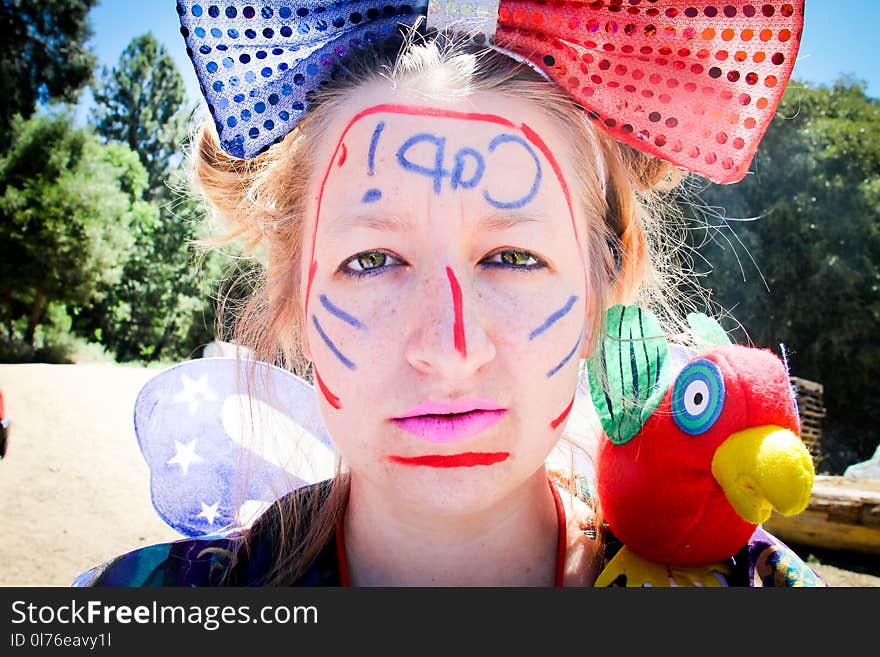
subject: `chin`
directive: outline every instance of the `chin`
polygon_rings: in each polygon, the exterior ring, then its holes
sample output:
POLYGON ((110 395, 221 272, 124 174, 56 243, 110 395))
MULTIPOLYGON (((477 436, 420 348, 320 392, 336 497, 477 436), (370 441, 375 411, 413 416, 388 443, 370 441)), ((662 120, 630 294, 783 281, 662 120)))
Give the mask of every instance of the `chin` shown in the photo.
POLYGON ((480 465, 465 467, 436 467, 395 465, 388 473, 388 482, 393 496, 416 504, 427 512, 440 516, 446 515, 451 516, 483 511, 503 497, 528 478, 520 471, 512 455, 503 461, 486 466, 480 465))

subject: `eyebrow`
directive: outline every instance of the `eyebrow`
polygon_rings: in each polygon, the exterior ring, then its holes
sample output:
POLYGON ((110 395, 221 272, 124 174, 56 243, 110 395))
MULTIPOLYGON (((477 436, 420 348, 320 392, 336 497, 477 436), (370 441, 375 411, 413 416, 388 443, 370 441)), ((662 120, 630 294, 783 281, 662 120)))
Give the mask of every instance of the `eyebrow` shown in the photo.
POLYGON ((359 213, 355 214, 338 216, 328 221, 328 230, 335 234, 343 234, 357 228, 365 228, 382 232, 404 232, 412 226, 408 218, 396 215, 379 215, 371 213, 359 213))
POLYGON ((548 220, 543 214, 539 213, 522 214, 518 213, 508 212, 509 213, 494 214, 480 220, 478 227, 491 232, 503 231, 517 226, 529 223, 538 223, 548 220))
MULTIPOLYGON (((413 227, 410 218, 397 215, 360 214, 343 215, 328 221, 328 230, 335 234, 343 234, 355 228, 364 228, 380 232, 405 232, 413 227)), ((524 224, 545 222, 549 219, 541 213, 524 214, 512 212, 506 212, 489 215, 481 219, 477 224, 477 228, 488 232, 499 232, 524 224)))

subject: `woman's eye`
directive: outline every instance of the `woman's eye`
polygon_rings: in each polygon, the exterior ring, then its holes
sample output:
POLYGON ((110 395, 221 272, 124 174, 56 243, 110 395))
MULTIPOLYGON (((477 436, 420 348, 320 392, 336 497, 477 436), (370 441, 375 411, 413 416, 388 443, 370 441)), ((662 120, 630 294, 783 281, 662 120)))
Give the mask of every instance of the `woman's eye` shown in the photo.
POLYGON ((483 264, 489 266, 496 266, 521 269, 536 269, 546 266, 541 260, 529 252, 520 250, 508 249, 497 252, 483 261, 483 264))
POLYGON ((345 275, 362 276, 377 273, 382 270, 402 263, 391 255, 380 251, 370 251, 355 255, 344 263, 340 269, 345 275))

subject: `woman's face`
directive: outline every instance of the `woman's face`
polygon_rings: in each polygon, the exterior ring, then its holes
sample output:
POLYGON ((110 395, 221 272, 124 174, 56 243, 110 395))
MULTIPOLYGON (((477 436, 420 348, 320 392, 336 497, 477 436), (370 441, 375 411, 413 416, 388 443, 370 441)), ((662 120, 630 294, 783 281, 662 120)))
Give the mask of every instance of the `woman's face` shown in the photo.
POLYGON ((461 100, 430 102, 384 87, 358 90, 332 125, 322 145, 305 228, 302 296, 307 326, 303 344, 315 367, 323 418, 355 481, 435 511, 459 512, 483 508, 536 473, 559 438, 576 389, 578 361, 589 339, 586 303, 588 294, 582 220, 569 199, 573 167, 562 139, 551 123, 531 105, 486 92, 461 100))

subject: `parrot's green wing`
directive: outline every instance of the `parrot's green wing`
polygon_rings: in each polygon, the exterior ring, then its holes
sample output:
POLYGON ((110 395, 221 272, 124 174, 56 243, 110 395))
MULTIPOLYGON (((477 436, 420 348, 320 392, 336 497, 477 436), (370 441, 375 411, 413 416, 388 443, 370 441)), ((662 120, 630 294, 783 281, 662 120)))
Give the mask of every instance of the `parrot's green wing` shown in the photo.
POLYGON ((650 313, 636 306, 615 305, 609 309, 606 318, 606 333, 602 344, 589 360, 587 365, 591 396, 606 435, 614 444, 623 444, 634 438, 662 400, 670 380, 667 364, 668 345, 665 336, 656 318, 650 313))
POLYGON ((687 321, 692 331, 695 338, 705 347, 730 345, 732 343, 726 332, 717 320, 702 313, 691 313, 687 315, 687 321))

